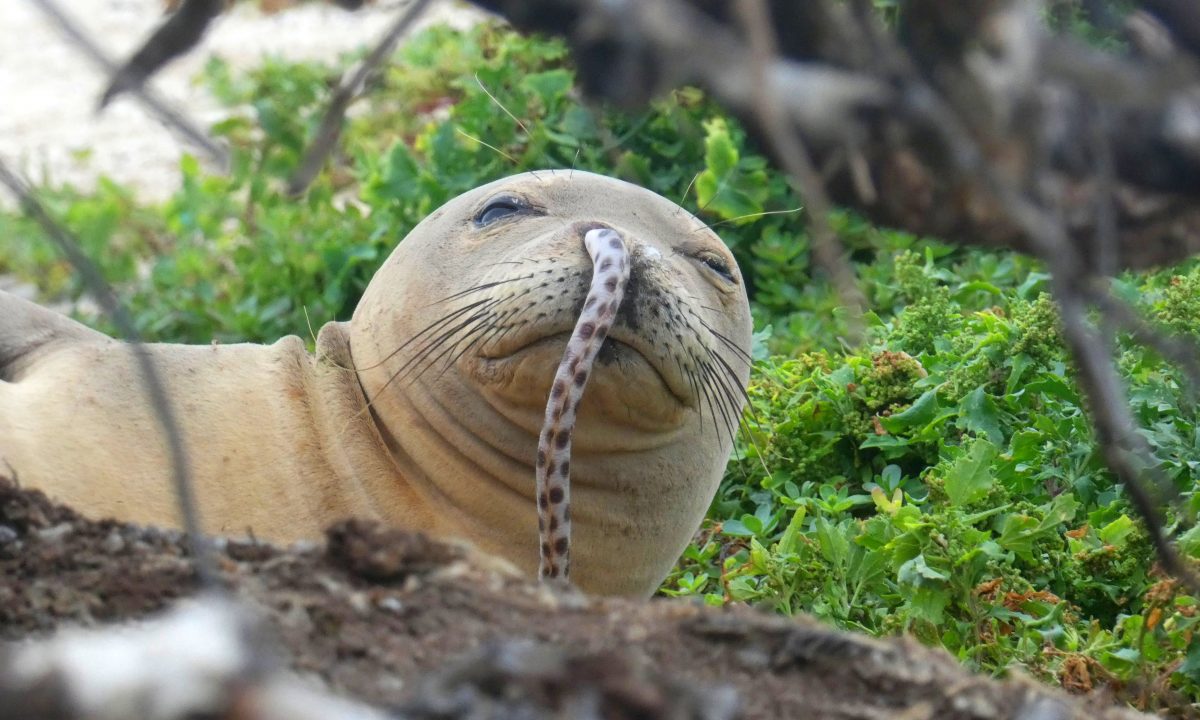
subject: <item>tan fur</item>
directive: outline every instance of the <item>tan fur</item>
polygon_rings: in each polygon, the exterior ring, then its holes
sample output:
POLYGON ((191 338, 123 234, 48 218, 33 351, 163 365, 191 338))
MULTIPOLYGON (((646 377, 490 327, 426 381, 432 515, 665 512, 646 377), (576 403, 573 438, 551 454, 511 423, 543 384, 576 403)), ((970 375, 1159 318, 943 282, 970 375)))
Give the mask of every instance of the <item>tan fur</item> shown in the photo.
MULTIPOLYGON (((582 401, 572 454, 573 579, 586 591, 615 594, 652 593, 696 529, 718 484, 732 443, 718 415, 675 368, 714 349, 733 368, 742 389, 747 379, 750 324, 747 298, 728 250, 698 220, 660 196, 622 182, 581 172, 543 171, 509 178, 466 193, 433 213, 412 232, 378 271, 349 323, 328 323, 319 334, 315 358, 292 336, 271 345, 188 346, 150 345, 184 429, 205 526, 213 532, 285 541, 317 537, 326 525, 345 516, 376 518, 400 527, 465 538, 534 574, 538 558, 533 462, 550 385, 592 274, 582 235, 599 222, 618 230, 629 245, 634 271, 627 298, 582 401), (420 355, 429 327, 455 308, 487 299, 499 314, 488 332, 452 335, 426 355, 420 355), (535 210, 481 227, 472 222, 481 206, 499 194, 521 197, 535 210), (727 260, 736 280, 728 284, 696 256, 727 260), (702 329, 701 320, 743 350, 733 352, 702 329), (654 307, 682 321, 652 317, 654 307), (453 296, 489 282, 496 286, 453 296)), ((24 301, 0 293, 0 473, 10 466, 24 485, 38 487, 90 514, 146 523, 178 525, 166 447, 129 347, 24 301)))

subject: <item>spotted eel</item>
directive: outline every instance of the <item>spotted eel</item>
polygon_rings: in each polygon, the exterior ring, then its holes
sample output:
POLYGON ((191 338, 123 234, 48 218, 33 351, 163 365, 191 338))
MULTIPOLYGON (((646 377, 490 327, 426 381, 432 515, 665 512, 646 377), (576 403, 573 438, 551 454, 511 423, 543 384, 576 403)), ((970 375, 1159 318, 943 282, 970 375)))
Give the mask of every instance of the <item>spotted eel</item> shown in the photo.
POLYGON ((611 228, 590 229, 584 236, 584 244, 593 264, 593 276, 583 307, 556 372, 548 400, 536 460, 536 487, 540 548, 539 579, 569 579, 570 525, 570 463, 572 438, 580 403, 596 357, 616 316, 630 275, 629 252, 621 236, 611 228))

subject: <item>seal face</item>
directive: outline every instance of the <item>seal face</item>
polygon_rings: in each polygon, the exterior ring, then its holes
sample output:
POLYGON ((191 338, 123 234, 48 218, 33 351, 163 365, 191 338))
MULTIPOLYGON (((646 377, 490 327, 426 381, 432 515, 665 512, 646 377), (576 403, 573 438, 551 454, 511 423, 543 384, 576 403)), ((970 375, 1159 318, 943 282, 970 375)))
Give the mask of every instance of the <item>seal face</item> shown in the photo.
POLYGON ((529 551, 515 559, 532 573, 538 549, 533 463, 555 372, 583 308, 594 269, 583 242, 588 230, 610 227, 626 241, 630 262, 628 284, 579 408, 571 457, 573 579, 587 591, 652 593, 695 531, 719 483, 740 415, 748 376, 751 321, 744 284, 731 253, 711 230, 677 205, 647 190, 614 179, 576 171, 539 171, 501 180, 460 196, 426 219, 399 247, 371 283, 351 322, 351 349, 362 385, 382 426, 408 429, 388 439, 398 452, 438 468, 474 466, 475 481, 467 484, 441 472, 426 475, 428 497, 449 517, 459 518, 460 531, 486 548, 514 557, 514 544, 529 551))
MULTIPOLYGON (((570 456, 571 579, 587 592, 648 595, 657 587, 697 528, 714 494, 731 450, 748 380, 751 319, 741 275, 727 248, 705 225, 672 202, 632 184, 579 171, 538 171, 490 183, 452 200, 419 224, 377 272, 349 323, 328 323, 318 335, 316 358, 293 336, 271 345, 148 345, 180 420, 206 530, 282 541, 318 537, 326 525, 350 515, 436 535, 463 537, 535 574, 539 557, 535 472, 538 444, 555 373, 585 305, 594 269, 583 239, 599 227, 616 232, 625 243, 627 282, 578 404, 570 456)), ((178 524, 166 451, 130 347, 0 292, 0 467, 88 514, 145 523, 178 524)))

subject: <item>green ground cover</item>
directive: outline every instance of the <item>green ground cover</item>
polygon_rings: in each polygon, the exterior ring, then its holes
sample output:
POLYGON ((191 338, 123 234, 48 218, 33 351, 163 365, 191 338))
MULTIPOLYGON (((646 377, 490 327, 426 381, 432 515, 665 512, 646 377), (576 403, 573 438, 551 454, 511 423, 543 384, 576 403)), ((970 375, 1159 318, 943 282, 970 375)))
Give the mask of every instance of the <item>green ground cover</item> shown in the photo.
MULTIPOLYGON (((105 181, 93 192, 44 187, 42 196, 102 264, 148 338, 181 342, 270 341, 349 316, 374 269, 414 224, 444 201, 483 182, 525 169, 575 167, 622 177, 672 198, 714 225, 738 258, 750 286, 757 333, 751 400, 728 472, 706 522, 661 591, 713 603, 751 602, 789 613, 809 612, 841 627, 879 634, 906 631, 989 673, 1015 667, 1076 690, 1109 685, 1140 707, 1181 710, 1200 701, 1197 601, 1157 573, 1148 538, 1094 445, 1040 267, 1022 256, 957 248, 875 227, 847 212, 833 217, 869 303, 866 343, 849 349, 835 293, 810 264, 802 202, 748 145, 742 130, 696 90, 681 90, 637 116, 586 108, 579 103, 563 46, 486 26, 464 33, 435 28, 413 38, 356 109, 338 155, 303 199, 286 199, 281 190, 315 130, 340 67, 274 62, 243 76, 214 61, 203 78, 239 114, 215 128, 236 150, 233 172, 217 177, 184 160, 182 189, 162 205, 142 203, 127 189, 105 181)), ((1184 554, 1200 559, 1197 405, 1179 372, 1130 340, 1118 349, 1134 407, 1159 469, 1176 485, 1184 501, 1167 515, 1184 554)), ((1200 327, 1200 262, 1117 280, 1118 291, 1164 326, 1193 335, 1200 327)), ((79 283, 32 223, 11 213, 0 213, 0 270, 34 281, 47 299, 78 295, 79 283)))

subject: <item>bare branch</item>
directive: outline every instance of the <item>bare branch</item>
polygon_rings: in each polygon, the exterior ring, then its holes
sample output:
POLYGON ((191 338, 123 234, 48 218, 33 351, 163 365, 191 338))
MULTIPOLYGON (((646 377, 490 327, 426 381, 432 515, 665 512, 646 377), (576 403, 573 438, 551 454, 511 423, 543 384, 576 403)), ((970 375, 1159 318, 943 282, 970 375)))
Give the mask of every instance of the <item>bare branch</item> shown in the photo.
POLYGON ((399 41, 420 17, 430 4, 430 0, 413 0, 404 10, 368 55, 357 67, 343 77, 327 109, 312 145, 308 149, 301 164, 289 181, 287 193, 293 196, 301 195, 316 177, 329 153, 333 150, 340 136, 346 111, 355 98, 362 92, 368 79, 391 55, 399 41))
POLYGON ((211 21, 217 17, 225 6, 224 0, 183 0, 182 5, 158 28, 138 51, 123 65, 114 74, 98 105, 101 110, 113 99, 122 92, 142 90, 145 80, 173 59, 193 48, 201 39, 211 21))
POLYGON ((217 587, 215 565, 209 544, 204 536, 191 481, 191 467, 185 442, 172 404, 151 354, 143 343, 133 320, 94 262, 86 255, 68 231, 55 221, 34 195, 27 184, 0 160, 0 183, 9 189, 27 215, 40 225, 50 240, 69 262, 82 279, 88 292, 117 327, 119 332, 130 344, 152 406, 167 441, 172 466, 172 480, 197 573, 203 586, 212 589, 217 587))
POLYGON ((850 313, 848 320, 848 342, 852 345, 861 344, 864 334, 862 318, 866 302, 840 242, 828 220, 833 209, 824 188, 824 184, 799 136, 790 131, 768 75, 770 68, 777 65, 775 43, 769 24, 770 20, 763 0, 737 0, 737 8, 749 37, 755 75, 748 86, 755 88, 754 107, 777 156, 781 158, 785 170, 799 185, 799 193, 805 202, 815 260, 830 276, 839 295, 841 303, 850 313))
MULTIPOLYGON (((148 88, 141 85, 134 85, 127 88, 140 102, 165 124, 176 131, 185 141, 201 150, 222 170, 227 169, 229 162, 228 151, 210 139, 208 135, 148 88)), ((117 72, 117 64, 51 0, 34 0, 42 10, 105 74, 112 75, 117 72)))

